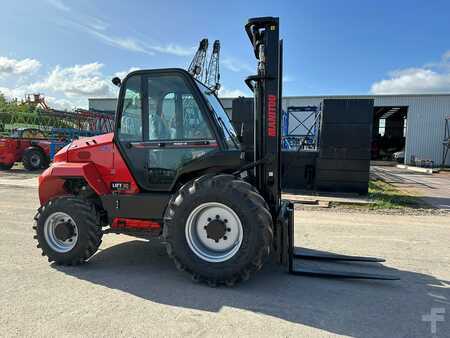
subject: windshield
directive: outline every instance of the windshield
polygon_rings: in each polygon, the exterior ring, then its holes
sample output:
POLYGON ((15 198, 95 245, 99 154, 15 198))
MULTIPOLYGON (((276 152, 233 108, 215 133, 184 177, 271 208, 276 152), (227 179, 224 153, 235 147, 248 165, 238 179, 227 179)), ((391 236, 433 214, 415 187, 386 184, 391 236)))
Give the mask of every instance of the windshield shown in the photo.
POLYGON ((17 138, 19 138, 20 137, 19 132, 17 129, 15 129, 10 132, 10 137, 17 138))
POLYGON ((210 109, 214 114, 219 126, 222 128, 226 143, 230 149, 239 149, 239 142, 237 139, 237 135, 226 112, 224 110, 220 102, 214 93, 200 82, 196 80, 196 82, 200 90, 203 94, 208 104, 210 109))

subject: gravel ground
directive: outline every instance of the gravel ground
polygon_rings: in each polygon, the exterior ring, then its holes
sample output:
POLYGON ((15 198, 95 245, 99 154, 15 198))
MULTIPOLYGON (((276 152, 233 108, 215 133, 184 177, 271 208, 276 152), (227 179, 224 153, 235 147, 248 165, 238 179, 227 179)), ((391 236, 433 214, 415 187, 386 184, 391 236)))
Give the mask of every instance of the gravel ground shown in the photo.
POLYGON ((359 214, 361 213, 375 215, 393 215, 426 216, 446 216, 450 217, 450 210, 443 209, 425 208, 413 208, 407 207, 388 209, 372 209, 368 206, 348 205, 340 204, 342 205, 332 205, 329 207, 320 207, 314 206, 312 207, 307 205, 295 204, 295 209, 300 211, 304 211, 304 210, 312 212, 318 211, 322 212, 341 213, 354 213, 359 214))
MULTIPOLYGON (((448 244, 450 225, 449 216, 384 215, 358 212, 350 213, 332 209, 296 210, 295 240, 298 244, 324 251, 385 257, 388 261, 383 264, 338 264, 333 268, 395 274, 403 280, 391 282, 332 280, 291 276, 275 264, 268 264, 248 282, 233 288, 212 288, 194 283, 184 274, 176 270, 158 241, 148 242, 125 236, 105 235, 100 251, 86 264, 78 267, 59 267, 49 263, 40 254, 32 237, 32 218, 37 207, 37 190, 29 186, 0 184, 0 282, 2 289, 0 300, 0 336, 67 336, 74 337, 97 336, 176 336, 328 337, 333 336, 376 337, 431 337, 430 324, 420 319, 434 309, 447 309, 446 320, 437 324, 437 336, 447 336, 450 331, 450 248, 448 244)), ((304 267, 317 264, 304 261, 304 267)))

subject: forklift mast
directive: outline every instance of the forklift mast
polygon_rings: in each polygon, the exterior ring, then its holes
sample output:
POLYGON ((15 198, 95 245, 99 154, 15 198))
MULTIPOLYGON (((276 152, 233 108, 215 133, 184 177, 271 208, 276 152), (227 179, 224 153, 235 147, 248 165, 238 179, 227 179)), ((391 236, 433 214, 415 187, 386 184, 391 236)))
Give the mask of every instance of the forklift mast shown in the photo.
POLYGON ((258 61, 257 74, 248 77, 245 81, 247 85, 254 93, 254 157, 256 186, 268 204, 276 225, 274 229, 274 248, 278 259, 281 264, 287 264, 289 273, 296 275, 333 278, 396 280, 398 277, 394 276, 346 271, 334 271, 294 266, 294 261, 299 259, 306 260, 338 261, 383 262, 383 259, 371 257, 352 256, 329 253, 317 253, 294 246, 294 221, 293 204, 288 201, 281 201, 281 143, 282 89, 282 52, 283 42, 279 38, 279 19, 275 17, 251 18, 244 27, 252 44, 255 56, 258 61))
POLYGON ((245 81, 254 94, 254 161, 258 164, 255 168, 256 186, 269 205, 272 215, 277 215, 281 204, 281 120, 282 86, 282 42, 279 38, 279 19, 274 17, 250 18, 245 27, 248 36, 253 46, 254 54, 258 61, 257 74, 248 77, 245 81))

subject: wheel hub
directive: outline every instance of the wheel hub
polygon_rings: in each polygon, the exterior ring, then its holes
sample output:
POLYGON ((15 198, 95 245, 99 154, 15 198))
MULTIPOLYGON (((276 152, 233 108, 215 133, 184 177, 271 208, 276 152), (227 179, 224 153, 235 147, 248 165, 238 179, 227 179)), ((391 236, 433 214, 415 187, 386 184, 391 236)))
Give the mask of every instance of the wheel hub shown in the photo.
POLYGON ((219 242, 220 238, 226 240, 227 238, 225 235, 227 231, 227 227, 224 221, 220 219, 220 217, 217 219, 211 220, 205 227, 205 229, 207 234, 207 238, 214 240, 215 242, 219 242))
POLYGON ((53 250, 60 253, 64 253, 68 252, 74 248, 78 240, 78 229, 77 225, 72 217, 64 212, 58 211, 48 216, 44 224, 44 233, 45 239, 49 247, 53 250))
POLYGON ((62 241, 65 241, 73 237, 75 234, 74 226, 69 222, 64 222, 56 225, 54 230, 56 238, 62 241))
POLYGON ((37 155, 33 154, 31 157, 31 160, 30 160, 33 166, 35 166, 35 167, 40 165, 40 157, 37 155))
POLYGON ((200 205, 191 212, 186 222, 185 234, 187 243, 192 251, 200 258, 209 262, 222 262, 227 260, 234 256, 238 251, 243 241, 243 229, 241 221, 236 212, 228 206, 224 204, 216 202, 208 202, 200 205))

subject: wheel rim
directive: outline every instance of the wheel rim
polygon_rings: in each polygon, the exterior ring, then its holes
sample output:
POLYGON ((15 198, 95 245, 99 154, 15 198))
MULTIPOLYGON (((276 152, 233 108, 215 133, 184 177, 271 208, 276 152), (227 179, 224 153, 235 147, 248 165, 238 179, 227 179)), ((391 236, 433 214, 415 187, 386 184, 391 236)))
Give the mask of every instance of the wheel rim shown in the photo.
POLYGON ((30 163, 31 163, 33 167, 37 167, 41 165, 40 164, 41 160, 39 155, 37 154, 33 154, 30 158, 30 163))
POLYGON ((47 243, 51 249, 57 252, 62 253, 66 253, 73 249, 77 242, 78 238, 78 230, 77 226, 72 217, 65 213, 61 212, 55 212, 49 216, 46 220, 44 224, 44 235, 47 243), (63 237, 62 238, 61 231, 56 228, 63 226, 67 229, 73 230, 68 234, 63 237))
POLYGON ((235 212, 229 207, 223 204, 215 202, 208 202, 196 207, 190 214, 187 220, 185 230, 185 234, 187 242, 190 248, 197 256, 203 260, 214 263, 223 262, 230 259, 238 252, 243 240, 243 229, 241 221, 235 212))

